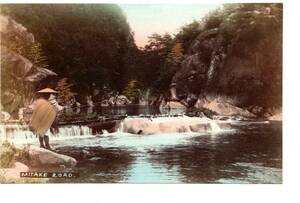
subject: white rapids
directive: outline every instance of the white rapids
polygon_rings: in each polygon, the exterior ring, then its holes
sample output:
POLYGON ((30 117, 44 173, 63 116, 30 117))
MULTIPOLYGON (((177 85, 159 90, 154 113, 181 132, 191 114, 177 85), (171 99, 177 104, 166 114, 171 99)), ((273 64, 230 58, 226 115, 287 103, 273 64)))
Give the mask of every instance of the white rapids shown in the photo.
POLYGON ((220 132, 222 129, 216 121, 205 117, 204 118, 196 117, 180 116, 182 117, 167 117, 145 118, 140 118, 130 117, 126 118, 120 123, 118 131, 121 132, 125 132, 135 134, 139 134, 148 135, 152 134, 173 133, 195 132, 199 133, 204 132, 211 132, 213 133, 220 132))
MULTIPOLYGON (((17 123, 12 123, 8 124, 0 124, 0 140, 6 140, 12 143, 17 144, 23 144, 36 143, 38 139, 37 138, 37 137, 34 133, 29 130, 28 126, 23 124, 17 123)), ((49 135, 51 140, 61 140, 73 138, 78 137, 88 137, 92 136, 92 129, 86 126, 63 126, 58 128, 58 133, 53 134, 49 131, 45 134, 49 135)))
MULTIPOLYGON (((126 142, 123 139, 125 134, 125 137, 133 142, 140 142, 140 139, 136 140, 134 137, 138 135, 158 135, 153 137, 149 137, 145 140, 150 143, 154 142, 158 142, 166 140, 168 142, 174 142, 174 139, 181 136, 185 137, 188 135, 203 133, 218 133, 228 129, 228 124, 207 118, 191 117, 184 116, 176 117, 169 117, 166 116, 162 117, 143 118, 137 117, 128 117, 121 121, 115 133, 110 133, 103 129, 99 136, 108 136, 113 135, 114 138, 120 136, 120 143, 126 142), (160 135, 164 133, 164 137, 160 135), (158 137, 162 137, 159 140, 158 137)), ((12 143, 19 145, 20 144, 38 144, 38 139, 29 129, 27 125, 16 122, 12 122, 10 123, 0 123, 0 140, 7 140, 12 143)), ((90 138, 94 137, 91 127, 85 126, 77 126, 73 125, 71 126, 63 126, 59 127, 58 132, 54 134, 49 131, 45 134, 49 135, 52 141, 59 140, 57 141, 76 138, 90 138)))

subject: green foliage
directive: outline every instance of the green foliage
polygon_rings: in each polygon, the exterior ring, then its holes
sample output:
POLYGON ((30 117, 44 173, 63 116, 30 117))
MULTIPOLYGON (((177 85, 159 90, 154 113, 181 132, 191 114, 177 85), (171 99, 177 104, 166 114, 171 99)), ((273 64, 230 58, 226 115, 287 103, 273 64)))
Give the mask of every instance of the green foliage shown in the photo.
POLYGON ((149 44, 145 45, 144 49, 149 51, 152 50, 152 51, 159 50, 165 50, 169 48, 171 46, 172 42, 172 38, 170 34, 166 33, 164 35, 160 35, 156 33, 155 33, 148 37, 149 38, 148 43, 149 44))
POLYGON ((57 83, 56 89, 58 92, 58 101, 64 105, 73 98, 77 94, 73 92, 72 93, 71 87, 74 85, 67 83, 67 78, 61 78, 57 83))
POLYGON ((195 19, 192 23, 182 26, 179 31, 175 36, 175 41, 176 41, 182 44, 183 52, 184 53, 186 53, 191 45, 194 41, 201 31, 201 25, 200 21, 195 21, 195 19))
POLYGON ((0 142, 0 168, 8 168, 12 167, 15 162, 18 161, 23 161, 25 160, 27 155, 24 150, 17 149, 14 145, 11 144, 7 141, 0 142))
POLYGON ((182 43, 183 53, 187 56, 184 64, 173 79, 177 85, 177 93, 184 98, 190 93, 199 94, 207 94, 216 93, 233 97, 237 96, 239 99, 239 105, 245 107, 253 105, 257 105, 266 107, 281 106, 282 92, 282 4, 259 4, 226 4, 219 8, 210 12, 203 18, 197 22, 183 27, 175 37, 176 41, 182 43))
POLYGON ((183 56, 183 52, 182 45, 181 43, 176 43, 171 50, 168 55, 166 61, 169 65, 174 66, 178 66, 182 60, 183 56))
POLYGON ((127 85, 123 93, 130 101, 136 103, 138 101, 139 97, 138 92, 137 81, 135 80, 131 80, 127 85))
POLYGON ((175 43, 169 52, 165 60, 165 62, 164 66, 160 69, 160 73, 158 78, 158 82, 156 83, 157 87, 156 87, 159 91, 164 92, 168 90, 170 86, 172 79, 174 75, 179 68, 180 65, 183 58, 183 51, 182 44, 177 42, 175 42, 175 43))
POLYGON ((0 168, 7 168, 12 167, 15 161, 17 152, 17 149, 12 145, 9 142, 5 141, 1 143, 0 144, 0 168))
POLYGON ((172 36, 167 33, 161 35, 154 33, 149 38, 148 44, 144 46, 144 48, 138 52, 136 58, 137 58, 135 66, 136 66, 134 73, 135 77, 133 78, 138 78, 139 83, 143 89, 153 88, 156 93, 161 90, 157 89, 160 88, 162 84, 161 81, 160 76, 164 70, 167 57, 173 45, 173 40, 172 36))
MULTIPOLYGON (((167 91, 174 75, 178 71, 184 56, 197 52, 205 66, 209 67, 214 58, 223 58, 223 53, 227 57, 234 56, 242 60, 247 58, 251 61, 255 59, 255 69, 259 69, 262 73, 261 83, 259 87, 255 86, 253 78, 245 78, 237 80, 230 80, 230 85, 225 87, 214 81, 213 89, 225 92, 225 88, 228 94, 238 94, 246 91, 250 93, 252 99, 264 103, 276 103, 281 104, 282 56, 282 4, 254 4, 225 4, 221 7, 209 13, 203 18, 183 26, 175 36, 168 34, 160 35, 155 33, 150 36, 148 44, 139 51, 134 44, 133 35, 122 11, 117 5, 105 4, 94 5, 84 4, 18 4, 2 5, 2 12, 11 16, 26 27, 43 46, 44 54, 41 49, 41 45, 36 44, 31 49, 29 58, 42 66, 47 65, 45 58, 47 57, 49 67, 61 77, 68 77, 75 91, 84 95, 91 95, 94 88, 101 89, 105 86, 112 90, 124 91, 135 98, 135 86, 137 82, 142 89, 152 88, 154 94, 160 94, 167 91), (134 83, 128 82, 128 78, 133 78, 138 81, 134 83), (196 49, 192 49, 196 43, 201 45, 196 49), (224 53, 218 52, 225 49, 224 53), (212 31, 216 31, 208 35, 212 31)), ((26 49, 12 43, 9 47, 19 53, 23 53, 26 49)), ((226 66, 219 61, 216 66, 219 72, 226 66)), ((13 84, 9 81, 6 86, 22 85, 22 83, 13 84)))
POLYGON ((49 67, 60 76, 69 78, 74 85, 76 92, 86 95, 91 94, 94 90, 90 88, 94 82, 96 88, 101 89, 104 85, 114 90, 122 91, 125 86, 129 77, 128 69, 131 68, 133 59, 132 54, 136 48, 130 28, 122 11, 119 6, 110 4, 7 4, 2 6, 3 13, 10 15, 18 22, 28 28, 28 31, 34 34, 36 40, 42 44, 49 63, 49 67))
POLYGON ((41 43, 36 42, 32 44, 29 50, 25 55, 32 63, 42 68, 49 68, 48 62, 46 57, 42 49, 42 47, 41 43))

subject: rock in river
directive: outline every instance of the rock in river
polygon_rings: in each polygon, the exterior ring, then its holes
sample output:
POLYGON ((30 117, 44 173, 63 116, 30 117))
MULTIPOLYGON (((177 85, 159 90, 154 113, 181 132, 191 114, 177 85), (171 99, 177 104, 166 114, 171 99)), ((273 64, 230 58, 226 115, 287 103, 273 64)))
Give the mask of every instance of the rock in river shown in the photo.
POLYGON ((30 147, 28 151, 29 157, 29 161, 30 165, 35 166, 55 166, 53 167, 64 165, 68 167, 74 167, 77 163, 77 161, 73 158, 69 156, 61 154, 56 153, 43 148, 41 148, 34 146, 30 146, 30 147))
POLYGON ((180 132, 178 133, 189 132, 215 132, 220 130, 218 123, 215 121, 208 118, 190 117, 185 116, 181 117, 177 117, 147 118, 125 118, 123 122, 120 125, 120 131, 135 134, 147 135, 165 133, 175 133, 180 132))

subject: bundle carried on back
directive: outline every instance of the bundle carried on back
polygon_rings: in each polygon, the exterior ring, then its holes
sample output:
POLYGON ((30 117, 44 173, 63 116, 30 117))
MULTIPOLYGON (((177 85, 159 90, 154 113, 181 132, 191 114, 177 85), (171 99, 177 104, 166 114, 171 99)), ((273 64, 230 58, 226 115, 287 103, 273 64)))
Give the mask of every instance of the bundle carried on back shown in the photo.
POLYGON ((48 101, 44 99, 39 99, 35 101, 33 112, 29 125, 30 128, 36 133, 41 136, 44 136, 48 130, 49 130, 55 119, 57 114, 57 112, 54 106, 48 101))

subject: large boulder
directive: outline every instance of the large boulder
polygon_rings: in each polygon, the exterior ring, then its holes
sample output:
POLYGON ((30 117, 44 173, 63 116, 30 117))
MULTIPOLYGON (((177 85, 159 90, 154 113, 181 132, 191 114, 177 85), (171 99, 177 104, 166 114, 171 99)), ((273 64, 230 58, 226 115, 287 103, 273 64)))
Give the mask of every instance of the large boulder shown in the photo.
POLYGON ((5 15, 0 14, 0 22, 1 26, 0 29, 1 37, 4 39, 12 36, 13 34, 15 38, 18 38, 18 41, 26 44, 27 43, 32 43, 34 42, 34 38, 33 34, 29 33, 27 29, 23 26, 15 21, 11 18, 5 15))
POLYGON ((160 104, 160 105, 159 109, 162 114, 168 114, 172 115, 179 114, 183 114, 186 110, 186 106, 181 103, 177 101, 170 101, 166 102, 163 100, 160 104))
POLYGON ((77 162, 74 158, 61 154, 56 153, 46 149, 34 146, 30 146, 28 150, 29 160, 29 164, 32 166, 48 166, 59 167, 62 165, 66 166, 67 167, 74 167, 77 163, 77 162))
POLYGON ((118 95, 115 100, 115 105, 126 105, 131 103, 131 101, 124 95, 118 95))
POLYGON ((183 117, 169 117, 147 118, 125 118, 121 124, 121 131, 134 134, 141 134, 146 135, 155 134, 169 133, 200 132, 215 132, 220 130, 218 123, 215 121, 207 118, 193 117, 181 116, 183 117))
POLYGON ((203 109, 208 109, 213 112, 214 112, 219 115, 224 116, 240 116, 248 118, 255 118, 256 116, 252 113, 247 110, 236 106, 231 102, 227 99, 219 99, 223 97, 216 97, 212 99, 208 97, 199 99, 198 100, 196 104, 195 107, 203 109))

